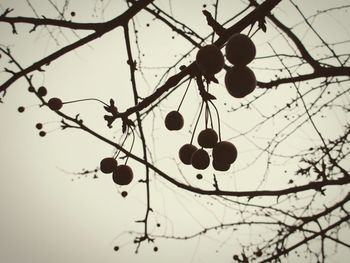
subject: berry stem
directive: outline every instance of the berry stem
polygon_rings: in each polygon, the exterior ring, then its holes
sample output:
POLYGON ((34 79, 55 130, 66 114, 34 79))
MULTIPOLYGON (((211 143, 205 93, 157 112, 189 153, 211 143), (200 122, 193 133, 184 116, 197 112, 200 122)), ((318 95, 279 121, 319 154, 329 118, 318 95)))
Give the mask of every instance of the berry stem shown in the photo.
POLYGON ((193 79, 189 79, 189 82, 184 93, 184 95, 183 95, 179 105, 177 109, 177 111, 179 111, 181 106, 188 91, 189 87, 191 83, 191 80, 193 79))
MULTIPOLYGON (((129 127, 128 126, 128 131, 130 128, 132 135, 132 141, 129 152, 131 153, 135 142, 135 134, 133 128, 129 127)), ((127 164, 129 157, 129 155, 127 155, 125 163, 125 165, 127 164)))
MULTIPOLYGON (((128 136, 128 133, 125 133, 125 137, 122 142, 121 145, 123 147, 128 136)), ((113 158, 116 159, 119 155, 121 151, 119 149, 115 154, 113 158)))
POLYGON ((77 102, 88 101, 97 101, 101 103, 106 106, 110 106, 109 105, 102 101, 98 99, 94 98, 89 98, 85 99, 82 99, 70 101, 64 102, 61 104, 68 104, 77 102))
POLYGON ((221 136, 221 131, 220 118, 218 110, 214 103, 211 101, 210 102, 214 108, 217 115, 218 125, 218 131, 219 141, 222 141, 221 136))
POLYGON ((197 118, 194 129, 192 133, 192 138, 191 136, 190 144, 192 144, 194 138, 195 132, 199 122, 203 108, 204 104, 204 101, 202 101, 198 117, 197 118))

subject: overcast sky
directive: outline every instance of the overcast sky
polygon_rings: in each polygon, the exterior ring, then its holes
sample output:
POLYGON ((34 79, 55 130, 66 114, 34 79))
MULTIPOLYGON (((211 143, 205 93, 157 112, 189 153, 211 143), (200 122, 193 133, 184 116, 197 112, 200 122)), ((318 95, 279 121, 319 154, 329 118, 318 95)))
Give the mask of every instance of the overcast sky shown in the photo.
MULTIPOLYGON (((60 130, 60 118, 45 107, 39 107, 39 100, 27 91, 28 84, 23 77, 10 87, 0 107, 1 132, 0 143, 0 261, 8 263, 31 262, 35 263, 84 262, 231 262, 233 253, 239 253, 239 243, 255 237, 247 227, 239 232, 230 230, 214 232, 186 241, 177 241, 157 238, 154 243, 142 244, 139 253, 135 255, 134 235, 127 231, 143 231, 143 225, 134 221, 144 219, 146 206, 145 185, 137 182, 145 176, 144 167, 133 160, 128 160, 135 173, 134 181, 126 187, 116 187, 110 176, 97 172, 97 177, 73 175, 73 173, 97 168, 100 160, 113 154, 113 148, 88 134, 76 129, 60 130), (47 135, 42 138, 35 126, 42 122, 47 135), (25 112, 21 114, 16 110, 20 106, 25 106, 25 112), (126 199, 121 196, 122 190, 128 192, 126 199), (112 251, 114 246, 120 246, 119 252, 112 251), (153 252, 155 245, 160 250, 153 252)), ((112 97, 121 111, 133 105, 133 100, 122 29, 118 28, 95 41, 56 60, 43 73, 35 72, 33 80, 36 87, 45 86, 48 91, 47 98, 58 96, 64 101, 95 97, 106 102, 112 97)), ((260 186, 266 166, 266 157, 253 162, 259 152, 256 145, 263 147, 288 120, 280 119, 268 123, 263 129, 249 137, 240 136, 240 132, 248 129, 261 118, 255 111, 228 112, 242 103, 228 95, 223 84, 224 72, 218 73, 219 83, 212 86, 222 122, 223 139, 232 139, 240 150, 237 162, 227 175, 221 174, 219 181, 224 188, 235 190, 264 188, 277 189, 284 186, 293 176, 297 160, 284 163, 278 159, 269 174, 269 179, 260 186)), ((216 199, 198 196, 175 187, 158 176, 151 174, 151 205, 154 210, 150 217, 149 227, 151 232, 158 235, 188 235, 217 224, 236 221, 240 215, 238 210, 225 207, 216 199)), ((181 109, 185 119, 185 128, 179 132, 169 132, 164 128, 163 119, 167 112, 176 109, 187 85, 181 87, 144 121, 146 137, 153 156, 151 162, 175 178, 183 180, 181 172, 192 185, 211 189, 213 169, 203 172, 203 180, 196 180, 197 171, 190 167, 178 166, 177 151, 184 144, 190 142, 192 126, 200 104, 194 81, 181 109)), ((136 75, 141 98, 152 93, 166 68, 172 65, 192 47, 189 43, 144 11, 134 20, 138 28, 144 76, 136 75)), ((70 30, 59 31, 53 28, 38 27, 34 33, 29 34, 30 26, 18 25, 18 35, 12 35, 12 29, 8 24, 0 23, 1 45, 10 47, 15 58, 25 67, 65 45, 78 39, 70 30)), ((106 21, 122 13, 126 8, 124 1, 76 1, 70 0, 65 13, 65 19, 82 22, 95 22, 106 21)), ((165 1, 155 1, 162 8, 203 36, 211 32, 201 11, 204 3, 213 12, 212 1, 165 1)), ((64 105, 63 112, 74 116, 79 112, 87 125, 108 138, 117 142, 123 139, 120 122, 116 122, 110 130, 103 119, 103 105, 93 101, 64 105)), ((57 10, 49 3, 54 2, 61 8, 64 1, 24 0, 1 0, 0 11, 10 7, 15 9, 9 16, 42 16, 58 18, 57 10)), ((350 38, 348 14, 344 11, 319 17, 313 21, 327 40, 342 41, 350 38)), ((311 126, 306 126, 280 147, 278 152, 288 154, 297 152, 307 145, 317 145, 319 141, 311 126)), ((279 51, 289 46, 268 26, 268 34, 258 32, 253 38, 257 48, 257 57, 272 53, 266 43, 269 39, 279 51)), ((295 90, 276 90, 255 106, 268 115, 294 95, 295 90)), ((321 131, 331 138, 337 135, 349 117, 335 111, 318 122, 321 131)), ((222 23, 242 9, 241 1, 220 1, 217 20, 222 23)), ((275 14, 290 26, 302 20, 286 0, 276 8, 275 14)), ((350 1, 296 1, 307 16, 334 3, 338 6, 350 1)), ((259 80, 269 81, 276 73, 263 70, 264 60, 257 60, 250 64, 259 80)), ((310 46, 317 44, 316 39, 304 26, 295 28, 310 46)), ((350 253, 339 246, 339 253, 332 262, 343 262, 350 253)), ((137 139, 132 152, 142 157, 141 142, 137 139)), ((330 190, 328 199, 320 200, 320 205, 338 196, 339 192, 330 190)), ((10 76, 2 70, 0 74, 1 84, 10 76)), ((193 51, 183 64, 188 64, 196 58, 193 51)), ((6 57, 2 54, 0 67, 8 66, 6 57)), ((348 232, 344 232, 343 240, 349 242, 348 232)), ((266 198, 262 202, 266 205, 274 200, 266 198)), ((130 148, 131 138, 127 138, 126 149, 130 148)), ((133 51, 136 58, 138 51, 133 42, 133 51)), ((81 37, 86 32, 78 32, 81 37)))

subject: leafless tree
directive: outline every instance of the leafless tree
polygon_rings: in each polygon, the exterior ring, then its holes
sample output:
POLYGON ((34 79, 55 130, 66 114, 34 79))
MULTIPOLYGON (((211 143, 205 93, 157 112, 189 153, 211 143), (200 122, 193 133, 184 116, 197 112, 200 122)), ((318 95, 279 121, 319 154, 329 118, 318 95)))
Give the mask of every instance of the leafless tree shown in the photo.
MULTIPOLYGON (((280 262, 293 253, 305 253, 312 262, 325 262, 341 248, 350 249, 350 240, 343 236, 349 225, 349 196, 350 170, 349 79, 350 73, 349 32, 341 19, 337 29, 339 39, 335 39, 328 28, 322 28, 325 16, 333 19, 348 12, 350 5, 333 3, 334 6, 305 14, 303 4, 297 5, 295 0, 236 1, 237 8, 229 11, 230 16, 224 20, 220 18, 220 10, 232 5, 229 1, 214 1, 210 4, 197 4, 203 10, 191 10, 200 14, 203 20, 192 22, 201 25, 202 31, 173 14, 173 1, 125 0, 125 11, 111 10, 109 1, 101 1, 99 11, 93 11, 97 21, 74 22, 79 10, 72 11, 73 1, 47 1, 52 11, 45 15, 35 2, 28 0, 24 4, 32 9, 34 16, 24 16, 10 6, 1 5, 0 25, 7 25, 14 35, 22 35, 27 38, 44 34, 55 44, 55 48, 46 55, 29 63, 16 53, 17 49, 5 41, 0 45, 2 74, 1 103, 6 103, 6 95, 19 87, 13 87, 16 82, 25 80, 30 93, 40 102, 40 110, 52 110, 60 120, 60 130, 79 129, 113 148, 112 157, 120 163, 128 163, 131 168, 142 165, 130 184, 144 185, 145 213, 135 224, 143 224, 142 232, 129 231, 129 237, 135 244, 135 253, 143 243, 158 243, 163 239, 188 240, 221 232, 232 233, 225 243, 232 244, 232 255, 226 261, 247 262, 280 262), (128 58, 124 66, 129 70, 129 85, 115 88, 108 98, 102 99, 97 90, 94 98, 49 99, 50 87, 40 87, 37 75, 45 75, 53 63, 68 55, 107 37, 108 33, 121 29, 124 34, 119 39, 126 47, 121 53, 128 58), (223 76, 231 68, 227 60, 221 73, 208 75, 199 69, 195 56, 199 49, 207 44, 213 44, 223 50, 231 36, 241 32, 249 36, 256 44, 258 55, 250 65, 257 78, 257 86, 253 93, 243 98, 232 98, 225 90, 223 76), (178 148, 169 147, 173 155, 165 161, 159 158, 165 150, 158 145, 161 134, 182 142, 195 144, 204 119, 205 126, 215 128, 221 138, 236 144, 238 153, 237 160, 227 172, 217 171, 210 167, 200 172, 179 162, 178 148), (171 194, 185 193, 194 199, 203 198, 197 206, 204 206, 208 213, 215 213, 223 209, 232 215, 188 234, 177 234, 164 230, 155 217, 162 211, 156 199, 158 187, 165 187, 171 194), (180 56, 165 58, 163 64, 151 61, 165 36, 149 31, 156 25, 170 29, 171 41, 168 50, 176 49, 177 42, 185 47, 180 56), (163 124, 165 114, 172 110, 182 111, 189 132, 168 132, 163 124), (124 110, 119 108, 118 92, 133 94, 133 104, 124 110), (91 100, 97 102, 93 108, 83 108, 77 115, 67 104, 81 104, 91 100), (104 122, 103 126, 89 125, 84 116, 91 115, 104 122), (146 35, 154 40, 152 47, 144 48, 146 35), (251 234, 249 238, 235 239, 231 238, 246 233, 248 228, 251 234), (298 18, 288 22, 287 11, 298 18), (144 56, 144 49, 153 49, 151 54, 144 56), (105 22, 103 14, 107 12, 112 15, 105 22), (249 182, 237 184, 245 176, 249 182), (161 182, 157 187, 153 182, 161 182)), ((72 176, 101 176, 99 159, 92 167, 72 176)), ((48 136, 43 125, 38 122, 39 136, 48 136)), ((126 198, 128 187, 120 185, 121 193, 126 198)), ((26 112, 26 106, 17 105, 19 112, 26 112)), ((123 249, 115 243, 115 250, 123 249)), ((20 92, 28 92, 25 87, 20 92)), ((180 1, 183 6, 187 1, 180 1)))

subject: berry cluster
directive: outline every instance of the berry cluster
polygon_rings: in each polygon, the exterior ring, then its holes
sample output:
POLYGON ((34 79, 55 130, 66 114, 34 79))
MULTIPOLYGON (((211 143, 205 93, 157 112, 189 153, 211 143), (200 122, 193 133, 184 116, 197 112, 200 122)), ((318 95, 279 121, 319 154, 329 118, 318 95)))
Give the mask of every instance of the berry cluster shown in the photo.
POLYGON ((112 178, 115 183, 119 185, 126 185, 130 184, 133 179, 133 172, 130 166, 126 165, 127 164, 118 165, 118 164, 117 160, 111 157, 107 157, 103 159, 102 159, 100 163, 100 169, 103 173, 107 174, 112 173, 112 178))
POLYGON ((237 150, 235 146, 231 143, 227 141, 222 141, 218 142, 218 136, 214 129, 206 128, 200 132, 197 138, 198 144, 202 147, 198 149, 195 145, 191 144, 186 144, 181 147, 179 151, 179 157, 182 163, 186 165, 191 165, 195 168, 199 170, 204 170, 209 166, 210 162, 210 157, 208 153, 204 148, 208 149, 212 149, 212 165, 215 170, 220 171, 225 171, 229 170, 232 163, 236 160, 237 156, 237 150))
POLYGON ((254 91, 256 84, 256 79, 253 71, 247 66, 255 57, 256 53, 256 49, 254 44, 251 39, 247 36, 242 34, 236 34, 231 37, 227 43, 226 48, 226 59, 234 66, 227 70, 225 77, 225 84, 226 88, 230 95, 237 98, 242 98, 254 91))
MULTIPOLYGON (((182 163, 186 165, 192 165, 195 169, 204 170, 210 165, 210 156, 206 149, 212 149, 212 165, 215 170, 220 171, 227 171, 237 158, 237 149, 233 143, 226 141, 221 141, 220 128, 219 129, 219 136, 213 128, 208 128, 208 121, 206 118, 205 129, 199 132, 197 139, 200 149, 192 144, 192 138, 190 143, 184 144, 180 149, 178 154, 182 163)), ((255 58, 256 53, 256 49, 254 44, 248 36, 241 34, 234 34, 228 41, 226 47, 226 58, 233 66, 228 69, 225 76, 225 85, 227 90, 230 95, 236 98, 242 98, 249 94, 255 89, 256 83, 254 72, 246 66, 255 58)), ((225 62, 224 56, 219 48, 212 44, 200 48, 196 56, 196 63, 198 68, 207 80, 208 84, 213 79, 215 74, 219 72, 224 68, 225 62)), ((165 119, 165 125, 168 130, 173 131, 180 130, 184 124, 184 119, 178 109, 168 113, 165 119)), ((208 96, 202 96, 206 107, 206 113, 210 115, 209 102, 215 107, 211 101, 212 97, 208 96)), ((205 91, 206 95, 211 95, 205 91)))
MULTIPOLYGON (((230 95, 236 98, 242 98, 251 93, 256 88, 256 80, 254 72, 247 66, 255 57, 256 53, 256 49, 252 40, 247 36, 243 34, 234 34, 229 40, 226 45, 225 52, 226 50, 226 58, 233 66, 228 69, 225 76, 225 87, 230 95)), ((196 64, 205 76, 212 76, 222 70, 224 66, 224 57, 219 48, 214 45, 206 45, 199 50, 196 57, 196 64)))

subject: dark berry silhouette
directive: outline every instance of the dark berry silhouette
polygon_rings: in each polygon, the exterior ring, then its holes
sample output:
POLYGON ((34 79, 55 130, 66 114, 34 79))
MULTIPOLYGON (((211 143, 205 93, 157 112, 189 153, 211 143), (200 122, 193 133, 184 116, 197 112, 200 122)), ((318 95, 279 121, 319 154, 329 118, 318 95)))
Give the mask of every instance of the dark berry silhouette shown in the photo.
POLYGON ((115 246, 114 249, 114 251, 118 251, 119 250, 119 246, 115 246))
POLYGON ((167 129, 172 131, 175 130, 179 130, 183 127, 184 123, 184 120, 182 115, 177 111, 172 111, 168 113, 165 119, 165 125, 167 129))
POLYGON ((247 36, 242 34, 234 34, 229 40, 227 43, 226 48, 226 57, 228 61, 234 65, 246 65, 252 61, 255 57, 256 53, 256 49, 254 44, 252 40, 247 36))
POLYGON ((34 92, 35 90, 36 89, 32 86, 31 85, 28 89, 29 92, 34 92))
POLYGON ((26 110, 25 109, 23 106, 19 106, 21 107, 18 107, 17 111, 18 109, 18 112, 22 113, 26 110))
POLYGON ((218 140, 218 136, 214 129, 210 129, 212 128, 208 128, 206 129, 201 131, 198 136, 198 144, 203 147, 206 148, 213 148, 216 144, 218 140))
POLYGON ((103 159, 102 159, 100 163, 100 169, 103 173, 108 174, 108 173, 112 173, 114 170, 118 165, 118 164, 117 160, 111 157, 107 157, 103 159))
POLYGON ((191 162, 193 167, 197 169, 202 170, 206 169, 209 165, 210 163, 210 159, 208 153, 203 149, 199 149, 193 153, 191 162))
POLYGON ((37 123, 35 127, 39 130, 41 130, 43 127, 42 123, 37 123))
POLYGON ((256 86, 256 79, 253 71, 247 67, 245 66, 234 66, 227 71, 225 77, 225 86, 230 95, 231 95, 236 98, 242 98, 254 91, 254 90, 256 86))
POLYGON ((227 141, 222 141, 218 143, 213 147, 212 155, 214 160, 218 162, 218 163, 222 163, 231 164, 236 160, 237 156, 237 150, 235 146, 231 143, 227 141))
POLYGON ((60 110, 61 109, 63 105, 62 101, 58 98, 52 98, 48 101, 48 105, 51 110, 56 111, 60 110))
POLYGON ((197 149, 197 147, 191 144, 186 144, 182 146, 179 151, 179 157, 182 163, 187 164, 185 165, 190 165, 191 163, 191 159, 193 154, 197 149))
POLYGON ((214 169, 217 171, 227 171, 229 170, 231 165, 230 163, 222 162, 217 159, 213 159, 213 160, 212 164, 214 169))
POLYGON ((46 132, 44 131, 40 131, 39 134, 39 136, 43 137, 46 136, 46 132))
POLYGON ((128 194, 128 192, 124 191, 121 192, 122 197, 124 197, 125 198, 128 194))
POLYGON ((203 175, 201 174, 197 174, 196 177, 199 181, 200 180, 203 178, 203 175))
POLYGON ((127 165, 119 165, 114 169, 113 174, 113 180, 116 184, 121 185, 126 185, 130 184, 133 178, 133 172, 131 168, 127 165))
POLYGON ((204 73, 208 75, 213 75, 217 73, 223 69, 224 65, 224 59, 223 55, 221 51, 217 46, 213 45, 207 45, 200 48, 196 56, 196 65, 197 63, 199 69, 204 73))
POLYGON ((39 87, 39 88, 37 92, 39 96, 43 97, 47 95, 47 89, 43 86, 39 87))

